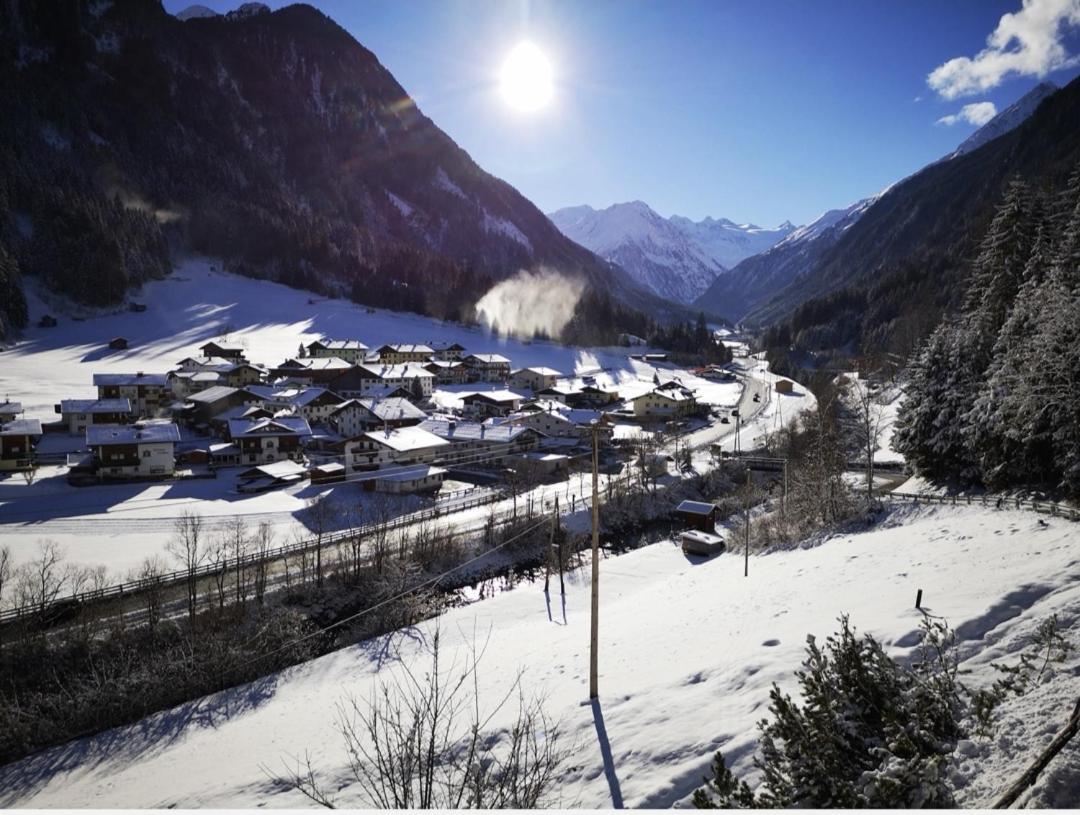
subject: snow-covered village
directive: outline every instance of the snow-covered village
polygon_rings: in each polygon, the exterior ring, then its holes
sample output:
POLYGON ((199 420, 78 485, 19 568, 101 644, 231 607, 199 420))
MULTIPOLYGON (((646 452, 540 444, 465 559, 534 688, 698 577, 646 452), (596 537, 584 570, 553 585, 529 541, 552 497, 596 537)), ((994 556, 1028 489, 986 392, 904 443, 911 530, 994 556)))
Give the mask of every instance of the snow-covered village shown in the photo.
POLYGON ((47 5, 13 0, 0 14, 0 158, 0 807, 7 809, 181 809, 1080 808, 1080 0, 792 5, 488 0, 295 4, 118 0, 47 5))

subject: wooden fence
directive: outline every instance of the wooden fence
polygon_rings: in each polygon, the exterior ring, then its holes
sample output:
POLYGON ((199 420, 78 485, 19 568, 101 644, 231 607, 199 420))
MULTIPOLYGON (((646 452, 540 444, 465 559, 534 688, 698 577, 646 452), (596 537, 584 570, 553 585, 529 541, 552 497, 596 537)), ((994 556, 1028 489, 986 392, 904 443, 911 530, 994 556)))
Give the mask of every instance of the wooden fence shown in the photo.
POLYGON ((1080 508, 1046 501, 1035 501, 984 495, 978 496, 943 496, 891 491, 879 493, 879 497, 896 502, 922 503, 955 506, 974 505, 1013 509, 1023 509, 1080 522, 1080 508))

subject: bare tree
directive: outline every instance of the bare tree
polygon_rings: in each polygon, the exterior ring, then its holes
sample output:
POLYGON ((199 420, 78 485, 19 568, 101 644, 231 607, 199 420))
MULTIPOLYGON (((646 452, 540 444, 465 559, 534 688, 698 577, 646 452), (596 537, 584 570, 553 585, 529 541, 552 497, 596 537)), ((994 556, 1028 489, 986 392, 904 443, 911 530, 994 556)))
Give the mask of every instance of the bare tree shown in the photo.
POLYGON ((261 521, 258 526, 252 541, 253 552, 255 559, 252 567, 254 592, 257 604, 263 606, 269 566, 268 558, 273 548, 275 535, 272 527, 268 521, 261 521))
POLYGON ((325 535, 333 529, 336 522, 339 518, 339 513, 337 508, 326 495, 320 495, 309 500, 307 504, 307 525, 316 535, 315 558, 315 567, 316 583, 318 587, 322 587, 324 578, 323 563, 323 548, 325 535))
MULTIPOLYGON (((349 695, 338 704, 338 725, 349 759, 349 769, 363 799, 362 806, 385 809, 536 808, 544 804, 564 755, 559 745, 559 728, 545 716, 541 699, 525 697, 521 675, 492 707, 484 708, 479 695, 479 664, 484 652, 473 649, 462 663, 443 664, 440 653, 440 637, 437 631, 429 644, 430 666, 424 673, 403 664, 392 681, 380 685, 365 701, 349 695), (492 721, 516 699, 517 718, 509 728, 492 729, 492 721)), ((276 778, 321 805, 332 809, 336 802, 308 756, 303 763, 294 759, 294 769, 286 764, 286 775, 276 778)))
POLYGON ((887 415, 887 407, 881 396, 881 392, 873 389, 868 378, 862 377, 850 383, 843 395, 844 417, 844 426, 861 458, 866 472, 866 498, 869 505, 873 500, 874 458, 885 430, 887 415))
POLYGON ((163 578, 166 572, 166 567, 160 556, 156 554, 144 558, 137 571, 137 576, 142 582, 144 587, 143 594, 146 602, 148 626, 151 630, 155 628, 160 618, 163 595, 163 578))
POLYGON ((20 606, 35 607, 41 620, 45 620, 49 609, 63 590, 65 585, 65 576, 62 562, 64 553, 59 544, 52 540, 39 540, 37 552, 33 559, 22 565, 18 571, 17 588, 20 606))
POLYGON ((175 520, 172 538, 166 546, 166 550, 180 565, 187 574, 186 582, 189 617, 193 624, 197 609, 198 578, 197 571, 205 557, 204 545, 202 540, 203 530, 203 520, 201 516, 189 511, 185 511, 175 520))
MULTIPOLYGON (((0 611, 4 610, 4 595, 5 589, 9 588, 13 575, 15 569, 13 557, 10 548, 6 544, 0 547, 0 611)), ((0 649, 2 649, 2 638, 0 638, 0 649)))
POLYGON ((242 607, 246 602, 247 590, 246 571, 244 562, 248 553, 251 536, 247 523, 242 516, 237 515, 233 517, 226 527, 225 535, 228 541, 229 554, 234 563, 234 573, 235 601, 238 607, 242 607))

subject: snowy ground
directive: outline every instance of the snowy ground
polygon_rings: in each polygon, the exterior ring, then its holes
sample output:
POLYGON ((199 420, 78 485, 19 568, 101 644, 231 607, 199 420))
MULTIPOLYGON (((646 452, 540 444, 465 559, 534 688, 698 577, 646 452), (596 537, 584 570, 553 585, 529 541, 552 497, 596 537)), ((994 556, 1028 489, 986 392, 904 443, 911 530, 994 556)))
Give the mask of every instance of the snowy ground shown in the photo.
MULTIPOLYGON (((1023 512, 967 507, 898 507, 873 530, 834 536, 812 547, 753 557, 747 579, 738 554, 691 561, 672 543, 660 543, 602 562, 600 707, 584 705, 587 694, 588 634, 588 581, 583 573, 570 577, 565 605, 530 583, 411 629, 348 648, 248 686, 208 697, 127 727, 60 747, 0 770, 0 804, 39 807, 302 806, 304 799, 275 789, 260 767, 280 768, 283 757, 305 752, 337 778, 345 758, 334 728, 334 702, 347 691, 363 697, 402 660, 419 667, 423 659, 420 642, 441 625, 447 657, 490 633, 480 692, 489 699, 501 694, 520 668, 530 688, 546 696, 548 712, 561 720, 565 741, 575 749, 560 785, 559 805, 588 807, 663 807, 686 801, 718 747, 745 773, 772 682, 789 689, 808 633, 822 637, 835 630, 837 615, 848 612, 857 629, 875 634, 897 655, 910 654, 922 614, 913 608, 915 593, 921 587, 927 612, 945 617, 959 634, 968 682, 991 681, 990 659, 1005 659, 1052 610, 1069 626, 1080 614, 1080 525, 1023 512)), ((970 742, 953 771, 966 805, 988 804, 1064 722, 1079 668, 1074 627, 1072 660, 1035 692, 1003 708, 1006 724, 994 742, 970 742)), ((1080 750, 1075 745, 1040 777, 1032 803, 1059 806, 1079 804, 1080 750)))
MULTIPOLYGON (((33 285, 28 286, 31 327, 22 341, 0 353, 0 394, 23 403, 27 418, 56 419, 53 407, 60 399, 93 396, 93 372, 161 372, 171 368, 205 342, 223 335, 244 345, 251 360, 274 365, 297 353, 300 345, 321 337, 359 339, 372 348, 391 342, 459 342, 470 352, 500 353, 510 358, 514 367, 549 366, 567 375, 569 384, 581 384, 581 377, 592 376, 598 384, 618 387, 624 399, 650 390, 657 375, 662 381, 676 375, 698 392, 699 401, 731 407, 740 398, 740 384, 711 382, 664 363, 653 365, 629 359, 629 348, 583 349, 546 342, 526 342, 492 336, 483 330, 418 316, 363 308, 347 301, 316 298, 308 292, 215 271, 212 261, 194 260, 182 264, 170 278, 150 283, 131 299, 149 304, 142 314, 125 311, 73 320, 42 300, 33 285), (104 344, 118 334, 132 343, 128 351, 108 351, 104 344), (36 328, 37 319, 46 312, 60 316, 60 325, 51 329, 36 328)), ((63 467, 43 467, 32 486, 18 476, 0 477, 0 544, 10 546, 18 563, 30 557, 40 539, 52 539, 63 545, 68 560, 89 565, 106 564, 115 574, 124 574, 148 555, 162 551, 171 535, 172 519, 187 509, 210 517, 242 515, 252 522, 271 522, 280 544, 305 530, 296 517, 310 498, 330 491, 340 500, 363 501, 357 484, 319 489, 308 484, 256 495, 238 495, 231 474, 213 480, 75 488, 67 484, 63 467)), ((504 387, 481 384, 448 387, 436 394, 436 402, 446 407, 459 406, 462 393, 504 387)), ((54 452, 81 448, 82 438, 49 434, 41 448, 54 452)), ((721 425, 694 438, 718 437, 731 429, 721 425)), ((637 427, 619 427, 620 436, 637 432, 637 427)))

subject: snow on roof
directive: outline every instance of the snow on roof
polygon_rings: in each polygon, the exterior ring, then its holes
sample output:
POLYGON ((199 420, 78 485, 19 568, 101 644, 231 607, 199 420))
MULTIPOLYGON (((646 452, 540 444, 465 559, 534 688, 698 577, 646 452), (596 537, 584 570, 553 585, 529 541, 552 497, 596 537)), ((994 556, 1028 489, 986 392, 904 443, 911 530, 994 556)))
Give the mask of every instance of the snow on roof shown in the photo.
POLYGON ((378 350, 380 352, 411 353, 428 354, 435 352, 430 346, 422 344, 389 344, 381 346, 378 350))
POLYGON ((541 366, 532 366, 520 369, 515 373, 530 372, 543 376, 548 376, 563 377, 562 373, 552 368, 541 366))
POLYGON ((425 370, 424 366, 417 364, 399 364, 375 366, 366 364, 358 366, 362 373, 371 374, 368 378, 385 379, 424 378, 434 378, 434 374, 429 371, 425 370))
POLYGON ((104 446, 124 444, 161 443, 174 443, 180 441, 180 432, 175 423, 169 423, 142 425, 92 425, 86 428, 86 445, 91 446, 104 446))
POLYGON ((449 441, 461 440, 466 441, 482 441, 495 443, 512 441, 523 434, 535 431, 530 428, 517 425, 504 424, 498 425, 485 425, 475 422, 455 421, 440 419, 428 419, 418 426, 449 441))
POLYGON ((343 402, 343 397, 338 396, 337 394, 325 388, 315 387, 309 387, 301 390, 287 400, 296 407, 303 407, 308 405, 324 396, 328 395, 338 403, 343 402))
POLYGON ((415 467, 411 467, 407 470, 397 471, 383 475, 377 475, 376 480, 396 483, 409 482, 426 478, 432 476, 445 475, 448 471, 437 466, 425 465, 415 467))
POLYGON ((40 420, 36 419, 18 419, 3 423, 0 423, 0 436, 42 435, 42 429, 40 420))
POLYGON ((494 391, 474 392, 462 397, 462 402, 467 402, 470 400, 481 399, 497 403, 514 402, 518 402, 526 398, 521 395, 509 390, 503 389, 494 391))
POLYGON ((0 403, 0 414, 17 414, 23 412, 23 405, 19 402, 4 401, 6 402, 0 403))
POLYGON ((364 437, 398 452, 405 452, 420 449, 445 446, 448 442, 421 426, 406 427, 375 431, 364 433, 364 437))
POLYGON ((379 399, 365 399, 359 400, 363 405, 380 419, 387 420, 414 419, 425 419, 427 414, 403 397, 390 397, 379 399))
POLYGON ((711 503, 689 500, 684 500, 676 507, 676 511, 689 514, 707 515, 715 511, 716 507, 711 503))
POLYGON ((468 355, 467 359, 475 360, 487 364, 509 364, 510 360, 506 357, 498 354, 474 354, 476 353, 468 355))
POLYGON ((311 429, 306 419, 298 416, 276 416, 272 418, 265 418, 254 420, 235 418, 228 421, 229 433, 234 438, 242 436, 246 437, 288 435, 311 435, 311 429))
POLYGON ((290 460, 282 460, 272 463, 253 467, 241 473, 239 477, 244 479, 261 477, 265 477, 277 480, 294 480, 304 475, 306 471, 302 465, 290 460))
POLYGON ((92 381, 94 386, 117 386, 148 385, 165 386, 168 374, 164 373, 148 373, 139 372, 135 373, 93 373, 92 381))
POLYGON ((110 399, 70 399, 60 400, 61 414, 72 413, 125 413, 131 411, 130 401, 126 398, 114 398, 110 399))
POLYGON ((696 542, 707 544, 713 546, 723 543, 723 538, 714 534, 699 530, 686 530, 680 533, 680 538, 692 540, 696 542))
POLYGON ((308 349, 319 347, 328 350, 355 351, 364 351, 368 350, 368 346, 357 340, 336 340, 324 338, 312 342, 307 345, 308 349))
POLYGON ((215 348, 222 351, 241 352, 245 350, 241 344, 221 341, 211 341, 199 346, 199 350, 204 350, 208 348, 215 348))
POLYGON ((239 391, 239 389, 227 386, 214 386, 187 397, 190 401, 198 403, 207 404, 212 403, 231 396, 239 391))

